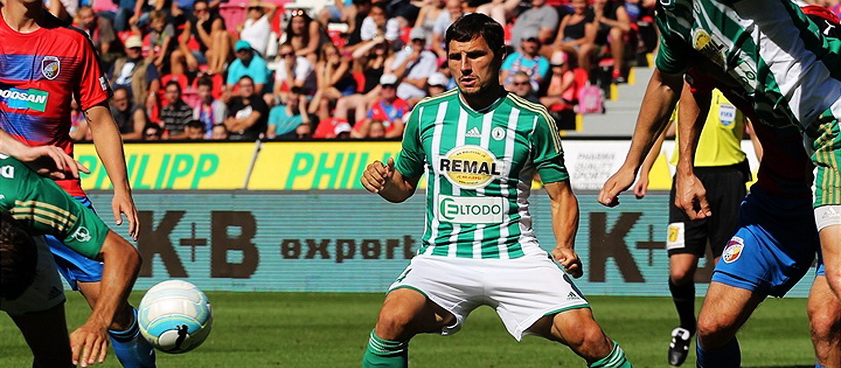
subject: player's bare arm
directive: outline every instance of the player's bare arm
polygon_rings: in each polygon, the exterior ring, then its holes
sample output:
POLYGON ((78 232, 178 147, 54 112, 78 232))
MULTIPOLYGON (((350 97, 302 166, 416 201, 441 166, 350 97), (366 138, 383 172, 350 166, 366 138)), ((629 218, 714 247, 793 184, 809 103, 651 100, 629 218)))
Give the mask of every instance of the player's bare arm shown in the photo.
POLYGON ((598 200, 603 205, 612 207, 619 204, 618 195, 629 188, 633 183, 639 168, 657 137, 665 130, 669 117, 675 106, 680 95, 683 83, 683 74, 667 74, 655 69, 649 82, 642 102, 630 148, 622 167, 606 181, 599 195, 598 200))
POLYGON ((0 130, 0 152, 4 153, 19 160, 28 166, 40 175, 49 177, 53 179, 64 179, 70 176, 77 179, 80 171, 84 173, 89 173, 88 169, 68 155, 58 147, 49 145, 34 147, 28 146, 17 140, 1 129, 0 130))
POLYGON ((647 193, 649 182, 649 177, 650 171, 660 154, 663 142, 664 142, 667 135, 674 134, 673 127, 675 126, 671 120, 668 124, 666 129, 660 134, 654 144, 649 151, 644 161, 639 170, 639 177, 633 188, 633 191, 637 199, 642 199, 647 193))
POLYGON ((362 184, 368 191, 378 194, 385 199, 394 203, 399 203, 404 201, 413 195, 418 184, 419 178, 408 178, 403 176, 399 171, 394 168, 394 159, 390 157, 385 165, 380 161, 375 161, 367 166, 360 180, 362 184))
POLYGON ((97 258, 104 263, 103 275, 99 297, 91 314, 86 323, 73 332, 70 337, 73 364, 83 366, 103 362, 106 356, 109 337, 107 331, 117 312, 127 300, 128 294, 132 288, 137 277, 141 261, 138 251, 124 239, 110 230, 97 258))
POLYGON ((103 103, 85 110, 84 115, 93 135, 94 144, 99 157, 107 172, 114 189, 114 196, 112 202, 112 207, 115 223, 120 226, 123 222, 121 214, 125 215, 129 223, 129 235, 136 241, 140 224, 138 218, 137 210, 132 197, 131 188, 127 177, 125 157, 123 149, 123 143, 118 129, 108 108, 103 103))
POLYGON ((579 226, 579 207, 577 199, 572 190, 569 180, 559 182, 547 183, 544 186, 550 198, 551 203, 553 230, 556 240, 556 247, 552 250, 553 258, 563 266, 566 272, 577 278, 581 277, 583 273, 582 263, 574 249, 575 236, 579 226))
POLYGON ((678 131, 679 137, 679 157, 675 179, 675 205, 685 211, 690 219, 698 219, 707 217, 712 215, 706 196, 706 191, 700 180, 694 173, 695 152, 710 106, 711 95, 710 91, 693 93, 687 83, 680 98, 681 106, 678 117, 680 122, 678 131))

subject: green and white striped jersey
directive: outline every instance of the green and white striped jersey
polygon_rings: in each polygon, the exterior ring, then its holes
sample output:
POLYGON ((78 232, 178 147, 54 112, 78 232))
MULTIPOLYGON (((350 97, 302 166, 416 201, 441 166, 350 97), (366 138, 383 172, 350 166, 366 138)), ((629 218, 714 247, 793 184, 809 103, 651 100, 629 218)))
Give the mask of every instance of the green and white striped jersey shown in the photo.
POLYGON ((657 68, 668 73, 679 73, 703 59, 712 63, 739 85, 747 101, 751 101, 756 112, 762 121, 779 126, 794 125, 804 131, 822 116, 841 119, 841 40, 824 36, 792 0, 658 0, 656 18, 661 31, 661 44, 656 61, 657 68))
POLYGON ((421 247, 417 254, 482 259, 508 259, 544 251, 540 249, 533 231, 528 199, 533 176, 538 171, 543 182, 560 182, 569 178, 564 162, 560 138, 553 120, 543 106, 529 102, 511 93, 507 93, 482 112, 474 111, 462 101, 457 88, 437 96, 425 99, 416 105, 408 118, 401 151, 397 157, 395 167, 404 176, 417 178, 427 173, 426 224, 421 247))

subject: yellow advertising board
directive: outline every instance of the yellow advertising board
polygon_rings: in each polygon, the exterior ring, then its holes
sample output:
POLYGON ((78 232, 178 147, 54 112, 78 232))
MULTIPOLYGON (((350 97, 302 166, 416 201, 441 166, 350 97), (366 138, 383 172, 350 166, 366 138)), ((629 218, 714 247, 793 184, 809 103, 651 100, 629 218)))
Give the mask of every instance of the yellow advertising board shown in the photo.
POLYGON ((363 189, 359 182, 359 178, 367 165, 376 160, 385 161, 399 152, 401 146, 400 142, 271 142, 263 144, 247 189, 262 190, 270 189, 278 190, 343 189, 363 189))
MULTIPOLYGON (((174 143, 126 144, 124 148, 128 175, 131 186, 135 190, 192 189, 238 189, 243 188, 249 164, 254 152, 254 142, 247 143, 174 143)), ((75 150, 75 158, 91 170, 91 174, 82 174, 82 184, 84 189, 110 189, 111 185, 104 167, 98 157, 93 144, 77 144, 75 150)))

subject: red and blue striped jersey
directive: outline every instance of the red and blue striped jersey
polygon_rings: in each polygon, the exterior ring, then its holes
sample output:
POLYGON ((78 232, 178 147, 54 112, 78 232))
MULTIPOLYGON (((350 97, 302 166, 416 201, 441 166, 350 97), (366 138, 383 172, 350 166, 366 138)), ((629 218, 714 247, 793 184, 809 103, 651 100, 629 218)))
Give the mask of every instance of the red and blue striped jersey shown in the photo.
MULTIPOLYGON (((57 19, 47 14, 41 28, 31 33, 20 33, 14 30, 0 16, 0 97, 0 128, 19 140, 31 146, 52 145, 60 147, 69 155, 73 156, 73 144, 69 136, 70 125, 71 99, 75 98, 83 111, 107 100, 110 95, 109 85, 101 69, 98 58, 91 42, 82 31, 65 25, 57 19)), ((79 179, 56 181, 69 195, 84 196, 79 179)))

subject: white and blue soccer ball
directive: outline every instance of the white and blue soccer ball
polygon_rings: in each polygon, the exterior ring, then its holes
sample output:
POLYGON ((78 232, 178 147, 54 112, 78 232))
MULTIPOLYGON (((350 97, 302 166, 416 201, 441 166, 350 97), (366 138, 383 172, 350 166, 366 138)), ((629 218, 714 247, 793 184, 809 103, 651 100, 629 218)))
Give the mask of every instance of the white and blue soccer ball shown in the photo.
POLYGON ((141 301, 138 312, 138 321, 141 334, 152 346, 161 351, 173 354, 185 353, 196 348, 203 343, 211 331, 212 319, 212 313, 211 306, 207 297, 199 288, 188 282, 180 280, 168 280, 157 284, 147 291, 141 301))

